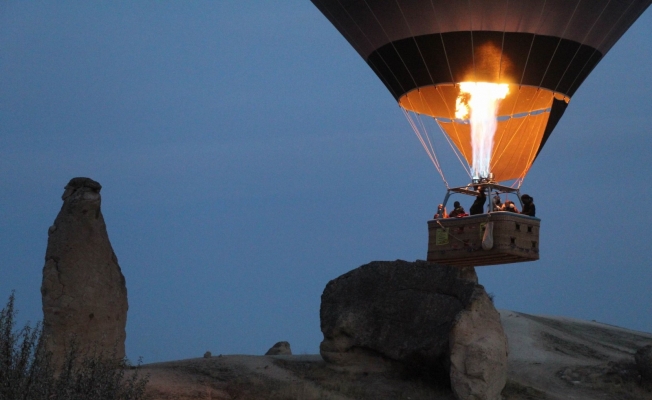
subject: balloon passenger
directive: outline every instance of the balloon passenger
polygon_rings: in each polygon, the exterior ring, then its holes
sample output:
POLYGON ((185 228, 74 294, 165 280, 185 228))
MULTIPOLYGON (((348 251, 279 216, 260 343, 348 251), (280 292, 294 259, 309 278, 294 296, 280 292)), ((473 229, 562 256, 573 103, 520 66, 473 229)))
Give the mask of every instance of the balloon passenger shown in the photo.
POLYGON ((492 211, 501 211, 505 208, 504 207, 499 195, 496 194, 494 197, 494 207, 492 211))
POLYGON ((461 205, 459 201, 455 201, 454 204, 454 209, 449 215, 449 217, 461 217, 466 215, 466 213, 464 209, 461 205))
POLYGON ((447 212, 445 206, 444 208, 443 204, 439 204, 438 207, 436 214, 435 214, 433 219, 444 218, 448 218, 449 216, 447 212))
POLYGON ((504 211, 516 213, 520 213, 519 212, 515 205, 513 201, 509 200, 507 200, 504 205, 504 211))
POLYGON ((483 213, 484 205, 486 201, 486 195, 484 191, 484 188, 478 186, 477 191, 478 189, 478 194, 475 200, 470 209, 470 215, 474 215, 481 214, 483 213))
POLYGON ((521 196, 521 199, 523 203, 523 207, 522 214, 534 217, 536 213, 535 208, 532 197, 526 194, 525 194, 521 196))

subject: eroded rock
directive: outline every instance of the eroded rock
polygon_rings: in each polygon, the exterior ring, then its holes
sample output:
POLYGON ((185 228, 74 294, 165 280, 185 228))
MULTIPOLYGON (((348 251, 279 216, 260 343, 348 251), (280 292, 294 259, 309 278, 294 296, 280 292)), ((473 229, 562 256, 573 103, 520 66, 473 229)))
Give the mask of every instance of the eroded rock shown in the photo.
POLYGON ((470 302, 456 317, 450 333, 450 372, 451 386, 458 399, 489 400, 500 400, 502 391, 506 383, 508 350, 507 339, 500 321, 500 316, 488 295, 482 290, 476 290, 470 302))
POLYGON ((271 347, 265 354, 266 355, 292 355, 291 346, 290 348, 290 343, 286 341, 280 341, 282 342, 278 342, 271 347))
POLYGON ((358 369, 363 368, 374 369, 399 367, 451 383, 460 399, 493 399, 493 393, 504 387, 507 368, 506 339, 498 314, 482 286, 478 285, 474 269, 443 266, 420 261, 412 262, 398 260, 393 262, 373 262, 351 271, 329 282, 323 293, 320 312, 321 328, 324 338, 320 346, 320 352, 325 361, 337 366, 358 369), (486 383, 484 379, 497 379, 486 383), (484 369, 494 369, 485 373, 484 369))
POLYGON ((88 178, 73 178, 65 188, 62 207, 49 231, 41 291, 44 317, 43 323, 47 349, 53 352, 53 360, 58 366, 64 358, 66 349, 73 336, 81 351, 102 351, 112 356, 115 348, 115 358, 125 357, 125 330, 128 306, 125 280, 109 240, 101 210, 100 184, 88 178))

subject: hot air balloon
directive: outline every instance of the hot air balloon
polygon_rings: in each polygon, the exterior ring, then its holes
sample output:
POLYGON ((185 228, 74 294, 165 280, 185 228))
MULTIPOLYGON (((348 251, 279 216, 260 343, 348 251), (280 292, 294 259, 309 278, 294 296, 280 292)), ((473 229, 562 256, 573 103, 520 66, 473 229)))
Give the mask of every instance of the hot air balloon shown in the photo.
MULTIPOLYGON (((447 186, 444 206, 452 193, 477 195, 477 185, 492 198, 492 192, 513 193, 520 199, 520 185, 565 111, 570 100, 581 84, 614 44, 649 6, 652 0, 311 0, 314 4, 364 59, 397 101, 447 186), (435 120, 470 175, 471 183, 462 187, 448 187, 421 118, 435 120)), ((539 219, 522 215, 493 212, 465 218, 437 218, 428 222, 430 235, 428 260, 457 265, 488 265, 539 259, 538 242, 539 219)))

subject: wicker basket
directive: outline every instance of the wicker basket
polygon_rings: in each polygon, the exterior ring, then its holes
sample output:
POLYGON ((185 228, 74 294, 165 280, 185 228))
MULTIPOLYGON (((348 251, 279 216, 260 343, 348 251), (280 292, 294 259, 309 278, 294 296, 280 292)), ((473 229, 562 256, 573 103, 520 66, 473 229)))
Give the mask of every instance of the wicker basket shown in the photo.
POLYGON ((539 260, 539 237, 540 219, 508 212, 495 212, 487 214, 483 214, 459 218, 436 219, 428 221, 429 236, 427 261, 441 264, 464 267, 469 266, 481 266, 539 260), (482 243, 485 230, 488 222, 493 222, 493 247, 488 250, 483 249, 482 243))

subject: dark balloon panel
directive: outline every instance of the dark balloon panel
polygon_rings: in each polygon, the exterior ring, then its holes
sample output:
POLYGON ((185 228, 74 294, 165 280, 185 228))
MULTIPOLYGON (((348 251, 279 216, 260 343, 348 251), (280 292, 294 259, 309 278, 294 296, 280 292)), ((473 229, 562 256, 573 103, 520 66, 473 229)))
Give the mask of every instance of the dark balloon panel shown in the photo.
POLYGON ((405 39, 390 43, 371 53, 367 61, 396 99, 416 88, 431 85, 471 81, 519 84, 540 87, 572 96, 577 89, 603 56, 594 48, 564 39, 520 33, 486 32, 474 32, 457 32, 423 36, 405 39))

